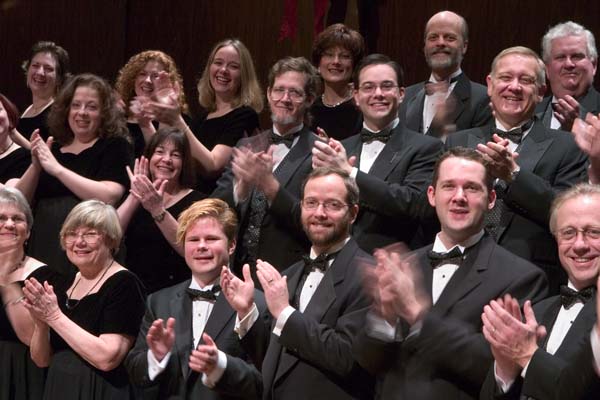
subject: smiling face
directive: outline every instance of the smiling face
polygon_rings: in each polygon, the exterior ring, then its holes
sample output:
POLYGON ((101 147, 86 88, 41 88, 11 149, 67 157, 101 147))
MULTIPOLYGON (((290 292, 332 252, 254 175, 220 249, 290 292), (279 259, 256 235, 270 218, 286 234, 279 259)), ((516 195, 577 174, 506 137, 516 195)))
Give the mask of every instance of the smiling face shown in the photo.
POLYGON ((15 247, 23 248, 25 242, 29 237, 29 230, 25 214, 12 204, 8 203, 0 203, 0 250, 15 247))
POLYGON ((353 69, 352 56, 351 51, 339 46, 336 46, 326 49, 321 56, 318 68, 321 76, 326 83, 342 83, 346 84, 350 82, 353 69))
POLYGON ((271 112, 271 118, 280 133, 283 133, 292 127, 299 124, 303 121, 306 111, 312 102, 312 99, 307 98, 305 92, 306 78, 304 74, 296 71, 288 71, 274 78, 273 87, 269 87, 267 91, 267 96, 271 112), (282 98, 276 93, 280 91, 284 91, 282 98), (296 93, 292 96, 290 93, 296 93))
POLYGON ((596 70, 596 60, 592 61, 588 55, 586 37, 582 35, 580 36, 568 36, 554 39, 551 41, 550 60, 547 62, 546 67, 549 81, 554 95, 559 98, 569 95, 578 98, 586 93, 592 84, 596 70))
POLYGON ((135 79, 135 83, 134 88, 136 96, 150 97, 154 92, 154 82, 158 77, 159 72, 164 71, 165 69, 163 64, 159 62, 154 60, 149 60, 146 64, 139 72, 135 79))
POLYGON ((164 141, 158 145, 157 145, 149 161, 149 167, 151 176, 153 180, 160 179, 168 180, 174 183, 178 183, 181 174, 182 166, 182 152, 170 141, 164 141))
POLYGON ((97 90, 91 87, 85 86, 80 86, 76 88, 70 104, 68 119, 69 126, 75 137, 78 141, 86 142, 95 139, 99 134, 98 129, 101 123, 101 101, 97 90))
POLYGON ((72 231, 66 232, 62 239, 62 245, 70 262, 80 269, 83 268, 104 268, 111 257, 111 251, 107 246, 105 242, 105 235, 97 229, 85 226, 80 226, 72 231))
POLYGON ((185 260, 192 273, 196 281, 203 286, 213 283, 218 277, 223 266, 228 266, 230 257, 233 253, 235 249, 235 241, 229 242, 221 224, 214 217, 201 217, 191 224, 186 231, 184 241, 185 260))
POLYGON ((443 12, 437 14, 431 18, 426 27, 424 51, 426 62, 433 71, 444 71, 451 73, 458 69, 467 50, 467 44, 463 38, 462 29, 462 20, 458 15, 448 12, 443 12))
POLYGON ((442 228, 440 238, 444 244, 448 248, 460 243, 481 230, 483 226, 485 213, 493 208, 495 200, 495 192, 488 193, 485 183, 485 167, 478 162, 458 157, 448 157, 439 166, 438 178, 435 187, 430 186, 427 191, 429 202, 435 209, 442 228))
POLYGON ((215 96, 221 96, 226 100, 237 94, 239 90, 241 78, 241 65, 239 53, 233 46, 229 45, 221 48, 216 52, 213 60, 210 66, 210 83, 215 92, 215 96))
POLYGON ((46 97, 53 96, 56 91, 56 61, 51 53, 42 52, 34 55, 29 65, 27 72, 27 85, 34 94, 46 97))

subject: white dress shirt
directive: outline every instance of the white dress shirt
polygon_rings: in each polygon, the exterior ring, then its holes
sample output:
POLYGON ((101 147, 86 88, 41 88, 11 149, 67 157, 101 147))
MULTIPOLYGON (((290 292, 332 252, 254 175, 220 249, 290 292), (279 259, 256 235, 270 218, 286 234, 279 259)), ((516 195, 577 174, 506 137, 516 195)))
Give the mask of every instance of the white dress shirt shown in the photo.
MULTIPOLYGON (((446 93, 440 92, 434 93, 430 95, 425 95, 423 111, 423 119, 422 123, 423 129, 423 133, 426 133, 429 129, 434 118, 439 104, 444 103, 450 95, 454 89, 457 83, 457 80, 449 84, 448 89, 446 93)), ((458 76, 463 73, 460 67, 457 71, 450 75, 449 80, 458 76)), ((429 79, 429 82, 437 83, 442 81, 438 81, 432 74, 429 79)))
MULTIPOLYGON (((508 149, 512 152, 510 153, 514 153, 519 146, 517 143, 515 143, 509 139, 508 138, 509 143, 508 144, 508 149)), ((508 131, 517 127, 510 128, 510 129, 503 126, 501 122, 496 119, 495 121, 496 127, 496 128, 500 129, 504 131, 508 131)), ((522 137, 521 143, 523 143, 523 141, 527 135, 531 130, 533 127, 533 123, 527 130, 523 132, 522 137)), ((526 121, 525 123, 519 126, 519 127, 528 122, 526 121)))
MULTIPOLYGON (((361 148, 359 166, 360 171, 368 174, 377 157, 386 145, 387 144, 377 140, 374 140, 368 143, 362 143, 361 148)), ((395 118, 389 125, 382 130, 388 129, 391 130, 395 129, 399 123, 399 118, 395 118)), ((358 170, 355 166, 350 173, 351 177, 356 178, 358 170)), ((363 122, 363 128, 371 132, 376 133, 381 131, 374 131, 371 129, 363 122)))

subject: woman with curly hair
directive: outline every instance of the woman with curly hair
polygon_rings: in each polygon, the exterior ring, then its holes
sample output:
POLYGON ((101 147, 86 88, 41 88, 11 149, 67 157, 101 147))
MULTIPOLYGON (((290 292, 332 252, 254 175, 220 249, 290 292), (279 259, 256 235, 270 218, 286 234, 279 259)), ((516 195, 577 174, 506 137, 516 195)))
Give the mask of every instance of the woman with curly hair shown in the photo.
POLYGON ((183 83, 181 75, 172 57, 161 51, 155 50, 147 50, 132 56, 119 72, 115 87, 124 104, 127 117, 127 126, 134 141, 134 152, 136 158, 143 154, 145 145, 149 142, 157 127, 153 124, 151 119, 142 110, 143 104, 152 98, 156 91, 155 83, 161 71, 166 71, 170 82, 177 89, 177 101, 184 116, 188 113, 188 107, 183 89, 183 83))
POLYGON ((125 167, 132 164, 131 145, 123 116, 116 103, 116 98, 110 85, 100 77, 90 74, 81 74, 72 78, 57 96, 48 119, 51 136, 45 143, 37 132, 33 133, 31 143, 32 164, 15 184, 30 201, 35 200, 34 214, 38 222, 32 231, 29 241, 29 253, 63 274, 70 274, 75 271, 61 250, 58 233, 67 214, 80 200, 97 199, 114 205, 124 194, 129 182, 125 167))

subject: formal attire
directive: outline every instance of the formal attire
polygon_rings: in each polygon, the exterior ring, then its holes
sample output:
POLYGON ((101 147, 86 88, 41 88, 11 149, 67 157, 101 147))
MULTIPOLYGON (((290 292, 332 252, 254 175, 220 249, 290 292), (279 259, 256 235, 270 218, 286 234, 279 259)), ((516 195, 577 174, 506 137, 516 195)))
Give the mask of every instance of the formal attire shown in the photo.
MULTIPOLYGON (((560 284, 566 282, 566 276, 558 260, 556 243, 549 229, 549 213, 551 204, 556 194, 579 182, 586 181, 586 158, 569 134, 545 128, 539 121, 535 121, 527 134, 517 149, 519 156, 516 161, 520 169, 514 180, 503 190, 502 199, 504 203, 500 226, 495 232, 497 243, 519 256, 532 262, 540 267, 546 272, 549 282, 551 294, 556 294, 560 284)), ((461 132, 457 132, 447 138, 446 144, 448 148, 459 146, 473 148, 492 140, 492 135, 496 129, 494 124, 461 132)))
MULTIPOLYGON (((33 132, 37 129, 39 129, 39 132, 44 141, 50 136, 48 127, 47 122, 47 118, 51 110, 53 102, 51 102, 39 113, 35 116, 31 117, 20 117, 17 124, 17 129, 25 138, 29 140, 33 132)), ((30 106, 26 111, 32 107, 30 106)))
MULTIPOLYGON (((437 300, 418 326, 408 327, 404 321, 399 321, 393 340, 384 340, 374 335, 367 329, 354 346, 362 365, 372 372, 378 374, 379 382, 377 398, 386 399, 436 400, 441 399, 476 399, 485 378, 487 370, 493 359, 490 349, 481 332, 482 326, 481 315, 484 305, 508 292, 520 300, 528 299, 539 300, 546 294, 546 280, 541 270, 497 245, 487 234, 476 243, 466 249, 457 268, 438 295, 437 300)), ((432 245, 415 251, 415 261, 422 274, 423 285, 433 298, 434 286, 434 272, 428 256, 432 245)))
POLYGON ((355 104, 354 99, 351 98, 335 106, 330 106, 323 103, 322 97, 318 97, 311 106, 310 111, 312 117, 311 128, 315 133, 317 128, 324 129, 328 136, 337 140, 343 140, 360 132, 362 125, 362 114, 355 104))
MULTIPOLYGON (((270 399, 368 399, 372 398, 372 378, 358 366, 352 354, 352 347, 356 333, 364 323, 369 301, 362 289, 361 262, 373 263, 372 258, 359 249, 355 241, 351 238, 340 250, 325 272, 304 309, 298 304, 280 327, 281 321, 255 321, 242 338, 242 343, 253 359, 262 366, 263 386, 263 399, 270 399)), ((287 279, 290 305, 297 303, 307 285, 300 285, 304 277, 304 262, 300 261, 283 272, 287 279)))
MULTIPOLYGON (((553 115, 552 103, 558 101, 551 95, 545 97, 536 107, 535 111, 537 116, 547 128, 561 129, 560 123, 553 115)), ((585 116, 588 112, 597 115, 600 111, 600 93, 595 88, 590 87, 586 94, 579 99, 577 99, 580 105, 580 115, 585 116)))
MULTIPOLYGON (((469 80, 465 73, 460 73, 456 78, 456 82, 450 94, 446 100, 452 108, 447 118, 447 122, 455 125, 454 130, 458 131, 486 125, 492 120, 492 116, 486 87, 469 80)), ((425 132, 423 123, 425 99, 426 95, 425 88, 426 81, 405 88, 405 96, 400 108, 399 114, 400 118, 408 128, 414 131, 438 137, 443 135, 443 127, 432 125, 425 132)))
POLYGON ((21 177, 27 169, 31 163, 31 152, 21 147, 19 147, 14 150, 0 155, 0 183, 5 184, 8 180, 21 177))
MULTIPOLYGON (((236 314, 222 294, 217 294, 216 300, 197 299, 193 301, 187 291, 192 281, 188 280, 148 296, 146 311, 136 344, 127 357, 125 363, 133 383, 142 388, 141 398, 162 400, 167 398, 190 399, 221 399, 244 398, 249 399, 260 398, 261 383, 260 374, 252 364, 246 362, 246 355, 241 346, 239 339, 233 330, 236 314), (200 318, 205 323, 202 331, 211 336, 220 351, 226 353, 227 367, 213 390, 203 383, 201 375, 189 368, 189 357, 193 348, 200 342, 201 332, 195 332, 196 325, 200 323, 200 318), (156 319, 161 318, 166 322, 169 317, 175 318, 175 342, 168 360, 157 375, 150 379, 149 360, 149 351, 146 341, 146 336, 151 325, 156 319), (208 307, 194 307, 196 302, 212 302, 208 307), (193 312, 198 312, 198 320, 194 319, 193 312), (223 388, 235 388, 228 391, 223 388)), ((262 301, 260 309, 265 309, 262 301)))

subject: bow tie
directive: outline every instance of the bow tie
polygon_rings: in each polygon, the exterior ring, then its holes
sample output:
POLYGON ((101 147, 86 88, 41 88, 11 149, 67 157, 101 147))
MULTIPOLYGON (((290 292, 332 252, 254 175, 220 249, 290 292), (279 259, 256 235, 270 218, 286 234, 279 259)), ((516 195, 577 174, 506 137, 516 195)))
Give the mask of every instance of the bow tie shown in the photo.
POLYGON ((430 96, 436 93, 446 93, 452 83, 456 82, 459 76, 457 76, 447 80, 436 82, 429 81, 424 84, 425 95, 430 96))
POLYGON ((336 255, 337 253, 328 254, 322 253, 314 259, 311 259, 309 255, 303 255, 304 267, 304 273, 308 274, 309 273, 315 270, 320 270, 321 272, 325 272, 327 268, 328 261, 336 255))
POLYGON ((271 131, 270 133, 269 140, 271 144, 275 144, 276 145, 282 143, 289 149, 292 146, 294 138, 300 133, 298 132, 293 134, 283 135, 279 135, 271 131))
POLYGON ((372 132, 364 128, 360 132, 361 141, 364 143, 369 143, 375 140, 379 141, 383 143, 387 143, 391 136, 391 131, 388 129, 384 129, 378 132, 372 132))
POLYGON ((428 257, 430 261, 431 267, 434 269, 441 265, 448 264, 453 264, 460 265, 463 258, 463 254, 460 249, 456 245, 451 251, 444 253, 440 253, 433 251, 428 251, 428 257))
POLYGON ((561 285, 560 290, 560 296, 561 302, 565 309, 569 309, 573 305, 578 302, 580 302, 584 304, 588 301, 593 297, 595 291, 595 287, 593 286, 588 287, 579 291, 573 289, 565 285, 561 285))
POLYGON ((199 290, 191 288, 187 288, 186 291, 190 297, 192 301, 200 300, 204 300, 215 301, 216 299, 216 294, 221 291, 221 288, 218 284, 213 286, 213 288, 208 290, 199 290))
POLYGON ((505 131, 501 129, 497 128, 495 132, 497 135, 504 139, 507 139, 518 145, 522 142, 523 133, 530 129, 533 123, 533 120, 531 120, 519 127, 512 129, 509 131, 505 131))

